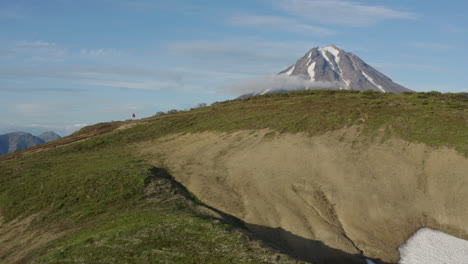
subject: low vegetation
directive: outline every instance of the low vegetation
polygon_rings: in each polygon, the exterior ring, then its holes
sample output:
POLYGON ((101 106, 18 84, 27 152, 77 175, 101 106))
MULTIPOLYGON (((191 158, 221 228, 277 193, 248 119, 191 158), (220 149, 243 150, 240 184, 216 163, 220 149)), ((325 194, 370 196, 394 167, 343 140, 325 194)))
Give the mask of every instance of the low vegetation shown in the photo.
POLYGON ((369 91, 364 92, 339 90, 309 90, 300 92, 277 93, 217 103, 210 106, 146 119, 144 123, 133 128, 88 142, 89 148, 93 144, 123 144, 155 138, 171 133, 191 133, 211 130, 226 132, 231 132, 244 129, 251 130, 268 128, 283 133, 287 132, 292 133, 304 132, 312 136, 347 126, 358 125, 363 125, 363 134, 371 136, 383 133, 385 137, 396 136, 411 142, 422 142, 436 147, 445 146, 455 148, 463 154, 468 155, 467 129, 468 125, 468 94, 464 93, 456 94, 442 94, 437 92, 392 94, 369 91))
MULTIPOLYGON (((274 262, 278 259, 286 263, 295 262, 252 243, 242 232, 232 232, 240 226, 230 225, 199 213, 189 205, 197 202, 192 199, 172 199, 174 192, 161 191, 159 199, 149 199, 146 191, 152 175, 152 167, 132 154, 126 144, 154 139, 172 133, 191 133, 211 130, 229 132, 246 129, 251 130, 268 128, 281 133, 306 133, 312 136, 347 126, 362 125, 362 134, 370 136, 396 136, 412 142, 420 142, 435 146, 449 146, 468 156, 468 94, 417 93, 385 94, 375 92, 329 91, 324 90, 271 94, 223 102, 186 111, 174 111, 138 121, 136 125, 124 130, 115 130, 122 122, 104 123, 84 128, 73 135, 77 136, 95 133, 95 137, 43 153, 0 161, 0 219, 5 223, 31 216, 35 219, 27 228, 32 233, 42 229, 73 230, 66 235, 22 256, 23 262, 54 263, 62 262, 71 263, 262 263, 274 262)), ((15 252, 4 252, 0 252, 0 262, 7 260, 15 252)), ((24 243, 20 241, 0 241, 0 243, 24 243)))
MULTIPOLYGON (((242 232, 233 232, 233 228, 240 228, 199 213, 189 205, 198 203, 189 197, 178 197, 174 195, 182 191, 172 188, 157 188, 148 194, 148 187, 155 178, 151 167, 136 159, 124 148, 104 147, 82 148, 68 147, 41 155, 35 155, 25 158, 1 162, 0 187, 0 209, 5 222, 34 215, 34 220, 28 228, 30 232, 39 232, 44 229, 77 230, 70 234, 50 243, 28 255, 23 256, 23 260, 33 260, 38 263, 94 263, 98 262, 118 263, 262 263, 277 259, 277 255, 260 247, 251 241, 242 232)), ((11 252, 5 252, 0 258, 6 260, 11 252)), ((296 263, 283 257, 284 263, 296 263)), ((2 241, 6 243, 15 243, 15 241, 2 241)))

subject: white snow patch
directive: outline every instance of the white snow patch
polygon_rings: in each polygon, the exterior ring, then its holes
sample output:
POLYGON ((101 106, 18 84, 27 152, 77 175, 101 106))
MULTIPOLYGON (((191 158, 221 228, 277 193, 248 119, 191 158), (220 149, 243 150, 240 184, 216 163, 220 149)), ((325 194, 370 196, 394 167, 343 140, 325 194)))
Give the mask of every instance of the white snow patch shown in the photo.
POLYGON ((338 67, 338 71, 339 70, 341 74, 343 72, 339 66, 339 62, 340 60, 339 55, 340 51, 334 47, 330 45, 330 46, 318 49, 319 53, 324 57, 331 66, 333 71, 335 71, 334 66, 331 62, 329 57, 328 56, 324 51, 326 51, 332 54, 335 62, 338 67))
POLYGON ((262 95, 263 95, 270 91, 272 89, 267 89, 263 91, 259 94, 262 95))
POLYGON ((334 70, 335 72, 334 66, 331 62, 326 53, 324 52, 322 51, 324 51, 323 48, 319 48, 318 50, 319 52, 325 59, 332 68, 332 70, 334 70))
POLYGON ((365 259, 366 263, 367 264, 375 264, 372 260, 368 259, 365 259))
POLYGON ((340 51, 334 47, 330 45, 330 46, 323 48, 322 49, 331 53, 335 58, 336 63, 338 64, 339 62, 339 56, 338 56, 340 51))
POLYGON ((308 55, 308 59, 310 59, 312 54, 312 51, 310 51, 308 55))
POLYGON ((468 263, 468 241, 449 235, 445 233, 427 228, 420 229, 399 248, 400 258, 399 264, 440 264, 444 263, 457 264, 464 264, 468 263))
POLYGON ((345 83, 347 87, 346 89, 349 90, 350 80, 347 80, 343 79, 343 80, 345 83))
POLYGON ((293 66, 290 70, 285 73, 289 76, 290 76, 294 70, 295 68, 295 66, 293 66))
POLYGON ((311 79, 311 81, 315 81, 315 70, 316 62, 313 62, 308 68, 307 70, 309 75, 311 79))
POLYGON ((366 79, 378 88, 384 93, 386 92, 383 88, 382 86, 376 84, 372 78, 365 73, 366 72, 361 71, 363 75, 364 75, 366 79))

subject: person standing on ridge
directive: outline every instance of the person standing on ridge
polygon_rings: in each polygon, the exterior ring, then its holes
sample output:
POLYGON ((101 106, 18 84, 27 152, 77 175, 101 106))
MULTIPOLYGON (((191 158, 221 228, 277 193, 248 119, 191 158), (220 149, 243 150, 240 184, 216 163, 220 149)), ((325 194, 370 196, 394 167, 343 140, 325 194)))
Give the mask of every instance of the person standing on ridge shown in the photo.
POLYGON ((136 116, 135 113, 133 113, 132 117, 132 121, 136 116))

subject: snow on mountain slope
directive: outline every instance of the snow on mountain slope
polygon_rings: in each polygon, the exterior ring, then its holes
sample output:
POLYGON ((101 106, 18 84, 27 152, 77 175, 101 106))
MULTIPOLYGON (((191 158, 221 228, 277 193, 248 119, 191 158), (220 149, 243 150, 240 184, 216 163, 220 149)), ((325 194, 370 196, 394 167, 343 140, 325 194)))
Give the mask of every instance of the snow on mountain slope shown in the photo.
POLYGON ((315 80, 314 75, 315 77, 315 68, 316 62, 313 62, 308 68, 308 73, 310 77, 311 81, 314 81, 315 80))
POLYGON ((315 47, 310 50, 293 65, 284 70, 279 73, 279 78, 286 79, 281 82, 286 85, 279 87, 276 84, 274 87, 262 88, 254 87, 255 91, 242 95, 240 98, 268 93, 297 90, 312 89, 335 89, 358 90, 363 91, 368 90, 372 90, 380 92, 391 92, 398 93, 410 90, 394 82, 389 78, 372 67, 353 54, 344 51, 333 45, 321 48, 315 47), (299 87, 296 85, 289 87, 288 83, 298 84, 301 79, 303 84, 299 87))
POLYGON ((373 90, 383 92, 400 92, 409 91, 409 89, 395 83, 390 79, 370 66, 355 55, 344 51, 332 45, 320 48, 314 48, 307 52, 305 56, 299 59, 296 64, 290 67, 285 71, 278 73, 283 74, 286 72, 288 76, 300 76, 313 82, 319 81, 326 82, 337 82, 342 84, 335 88, 339 89, 360 90, 373 90))
POLYGON ((293 66, 290 68, 291 69, 286 72, 287 75, 291 75, 295 68, 295 66, 293 66))
POLYGON ((384 88, 380 85, 376 84, 374 80, 364 72, 362 72, 362 73, 367 80, 369 81, 378 88, 384 93, 386 92, 384 88))

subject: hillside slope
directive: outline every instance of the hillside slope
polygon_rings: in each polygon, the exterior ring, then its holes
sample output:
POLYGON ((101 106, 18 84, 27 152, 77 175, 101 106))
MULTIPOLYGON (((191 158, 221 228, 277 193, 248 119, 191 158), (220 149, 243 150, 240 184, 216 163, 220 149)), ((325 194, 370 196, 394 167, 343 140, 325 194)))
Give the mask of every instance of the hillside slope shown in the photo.
MULTIPOLYGON (((60 145, 39 146, 28 154, 11 159, 4 159, 0 164, 0 263, 279 263, 301 263, 286 256, 276 250, 266 249, 263 243, 257 241, 238 219, 208 207, 200 202, 171 176, 166 170, 145 164, 124 147, 98 146, 81 138, 80 142, 53 150, 60 145), (36 150, 50 148, 39 154, 36 150)), ((88 139, 102 141, 91 132, 88 139)))
POLYGON ((69 137, 0 158, 0 244, 0 258, 25 262, 97 261, 148 262, 247 263, 290 261, 283 256, 262 249, 232 232, 232 227, 239 228, 254 238, 261 238, 268 246, 299 259, 320 263, 365 263, 364 256, 390 263, 398 260, 397 247, 420 227, 426 226, 467 239, 467 215, 464 209, 468 196, 465 190, 468 148, 468 98, 466 94, 417 93, 387 94, 374 92, 330 91, 307 91, 294 93, 273 94, 219 103, 208 107, 135 121, 100 124, 85 128, 69 137), (153 175, 155 169, 164 168, 203 203, 236 217, 244 222, 230 222, 199 202, 176 198, 171 188, 155 188, 152 182, 161 180, 153 175), (199 204, 205 213, 197 210, 199 204))
POLYGON ((157 142, 143 143, 137 147, 145 154, 160 158, 153 164, 170 168, 176 178, 201 200, 214 207, 244 220, 256 232, 267 238, 273 237, 290 245, 297 245, 297 240, 281 234, 272 234, 262 229, 256 230, 255 226, 280 227, 289 232, 310 241, 294 248, 293 255, 302 259, 324 263, 334 258, 311 253, 321 251, 320 246, 312 241, 321 241, 330 247, 352 254, 359 254, 393 263, 399 260, 397 248, 414 232, 422 227, 432 227, 468 239, 468 214, 465 209, 468 198, 467 183, 468 159, 455 151, 447 148, 435 149, 422 144, 410 143, 391 137, 381 144, 379 137, 373 142, 362 142, 358 126, 338 130, 310 138, 303 134, 280 134, 269 131, 241 131, 231 134, 207 132, 166 137, 157 142), (160 163, 162 156, 165 162, 160 163))

